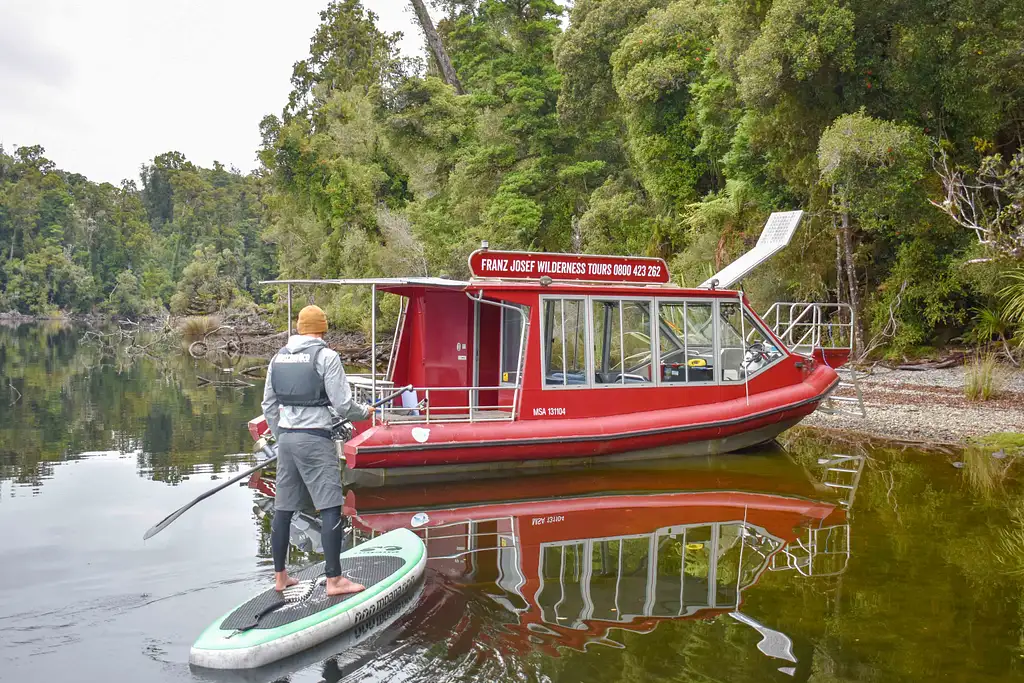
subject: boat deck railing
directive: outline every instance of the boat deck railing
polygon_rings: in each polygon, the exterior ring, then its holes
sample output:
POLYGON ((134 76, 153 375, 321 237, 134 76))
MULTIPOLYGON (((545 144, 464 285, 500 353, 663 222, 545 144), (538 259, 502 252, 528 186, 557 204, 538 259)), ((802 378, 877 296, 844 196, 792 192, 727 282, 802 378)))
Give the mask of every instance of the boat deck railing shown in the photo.
POLYGON ((769 568, 773 572, 794 570, 805 577, 837 576, 844 573, 849 563, 851 552, 851 542, 850 525, 846 523, 832 526, 808 529, 805 535, 772 556, 769 568))
MULTIPOLYGON (((514 387, 500 386, 413 387, 398 399, 379 407, 380 420, 384 422, 402 423, 501 422, 514 420, 514 397, 505 396, 503 401, 501 391, 511 395, 514 387), (453 393, 457 396, 465 395, 465 404, 458 402, 453 404, 446 400, 453 393), (485 392, 490 393, 494 400, 480 395, 485 392)), ((394 382, 378 377, 374 383, 369 375, 347 375, 355 399, 359 402, 369 404, 393 393, 395 389, 394 382)))
POLYGON ((809 355, 815 349, 844 350, 852 350, 854 325, 854 316, 852 306, 844 303, 788 302, 775 302, 761 318, 771 327, 774 334, 792 351, 809 355))

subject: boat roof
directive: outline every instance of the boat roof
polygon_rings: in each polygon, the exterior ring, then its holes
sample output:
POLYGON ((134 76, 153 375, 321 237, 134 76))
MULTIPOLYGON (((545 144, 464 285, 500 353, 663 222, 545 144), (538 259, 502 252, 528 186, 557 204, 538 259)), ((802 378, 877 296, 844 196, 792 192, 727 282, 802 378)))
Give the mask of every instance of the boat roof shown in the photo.
POLYGON ((374 285, 382 287, 411 286, 422 286, 452 289, 465 289, 470 282, 436 277, 402 277, 400 278, 364 278, 332 279, 288 279, 261 281, 260 284, 269 285, 361 285, 367 286, 374 285))
POLYGON ((462 280, 434 277, 403 277, 399 278, 295 279, 260 281, 266 285, 303 285, 376 286, 384 291, 393 291, 410 287, 496 294, 503 292, 529 292, 571 294, 580 295, 598 293, 612 293, 619 295, 648 297, 668 294, 675 297, 739 297, 740 290, 721 289, 687 288, 672 284, 650 284, 574 281, 553 281, 549 285, 536 280, 517 280, 474 278, 462 280))

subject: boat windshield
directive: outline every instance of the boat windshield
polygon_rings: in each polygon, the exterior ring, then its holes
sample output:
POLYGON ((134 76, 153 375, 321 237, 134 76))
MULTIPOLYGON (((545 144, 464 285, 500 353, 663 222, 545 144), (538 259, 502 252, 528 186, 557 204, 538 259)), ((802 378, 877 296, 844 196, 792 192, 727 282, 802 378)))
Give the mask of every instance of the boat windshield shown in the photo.
POLYGON ((719 309, 719 325, 721 329, 720 353, 723 382, 741 382, 746 377, 755 373, 784 355, 770 340, 750 313, 744 309, 741 316, 741 308, 738 302, 721 302, 719 309))

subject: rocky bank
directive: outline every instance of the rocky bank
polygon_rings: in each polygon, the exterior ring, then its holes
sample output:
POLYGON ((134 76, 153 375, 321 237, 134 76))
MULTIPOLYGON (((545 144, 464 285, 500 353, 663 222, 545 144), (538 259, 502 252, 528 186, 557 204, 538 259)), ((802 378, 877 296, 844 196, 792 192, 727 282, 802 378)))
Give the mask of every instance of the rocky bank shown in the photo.
POLYGON ((866 417, 849 414, 829 415, 819 411, 809 417, 801 424, 826 429, 860 433, 881 438, 961 445, 973 437, 1000 432, 1024 432, 1024 372, 1008 367, 1002 368, 1002 389, 995 398, 983 402, 967 401, 964 388, 968 369, 962 365, 953 368, 913 371, 875 367, 866 374, 858 374, 867 413, 866 417))

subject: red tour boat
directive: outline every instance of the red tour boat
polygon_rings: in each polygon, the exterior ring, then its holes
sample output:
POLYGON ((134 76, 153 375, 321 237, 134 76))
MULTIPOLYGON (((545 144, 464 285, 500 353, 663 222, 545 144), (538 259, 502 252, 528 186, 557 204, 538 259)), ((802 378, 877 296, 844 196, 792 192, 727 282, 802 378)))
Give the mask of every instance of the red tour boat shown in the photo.
MULTIPOLYGON (((654 258, 493 251, 484 246, 470 256, 471 279, 407 278, 360 280, 275 280, 288 288, 289 321, 293 287, 305 285, 370 286, 374 312, 380 292, 401 297, 401 309, 386 372, 349 376, 359 400, 368 402, 412 385, 370 422, 356 425, 356 435, 343 446, 350 473, 410 473, 440 466, 481 467, 640 453, 667 446, 673 454, 705 454, 729 452, 770 440, 815 410, 838 385, 836 368, 848 358, 850 321, 825 320, 816 304, 790 304, 785 329, 771 329, 751 308, 741 290, 723 289, 787 243, 802 212, 773 214, 757 248, 697 289, 673 285, 665 261, 654 258), (773 234, 777 243, 760 247, 773 234)), ((265 430, 265 421, 258 417, 249 426, 254 439, 265 430)), ((376 346, 376 315, 371 336, 376 346)))

